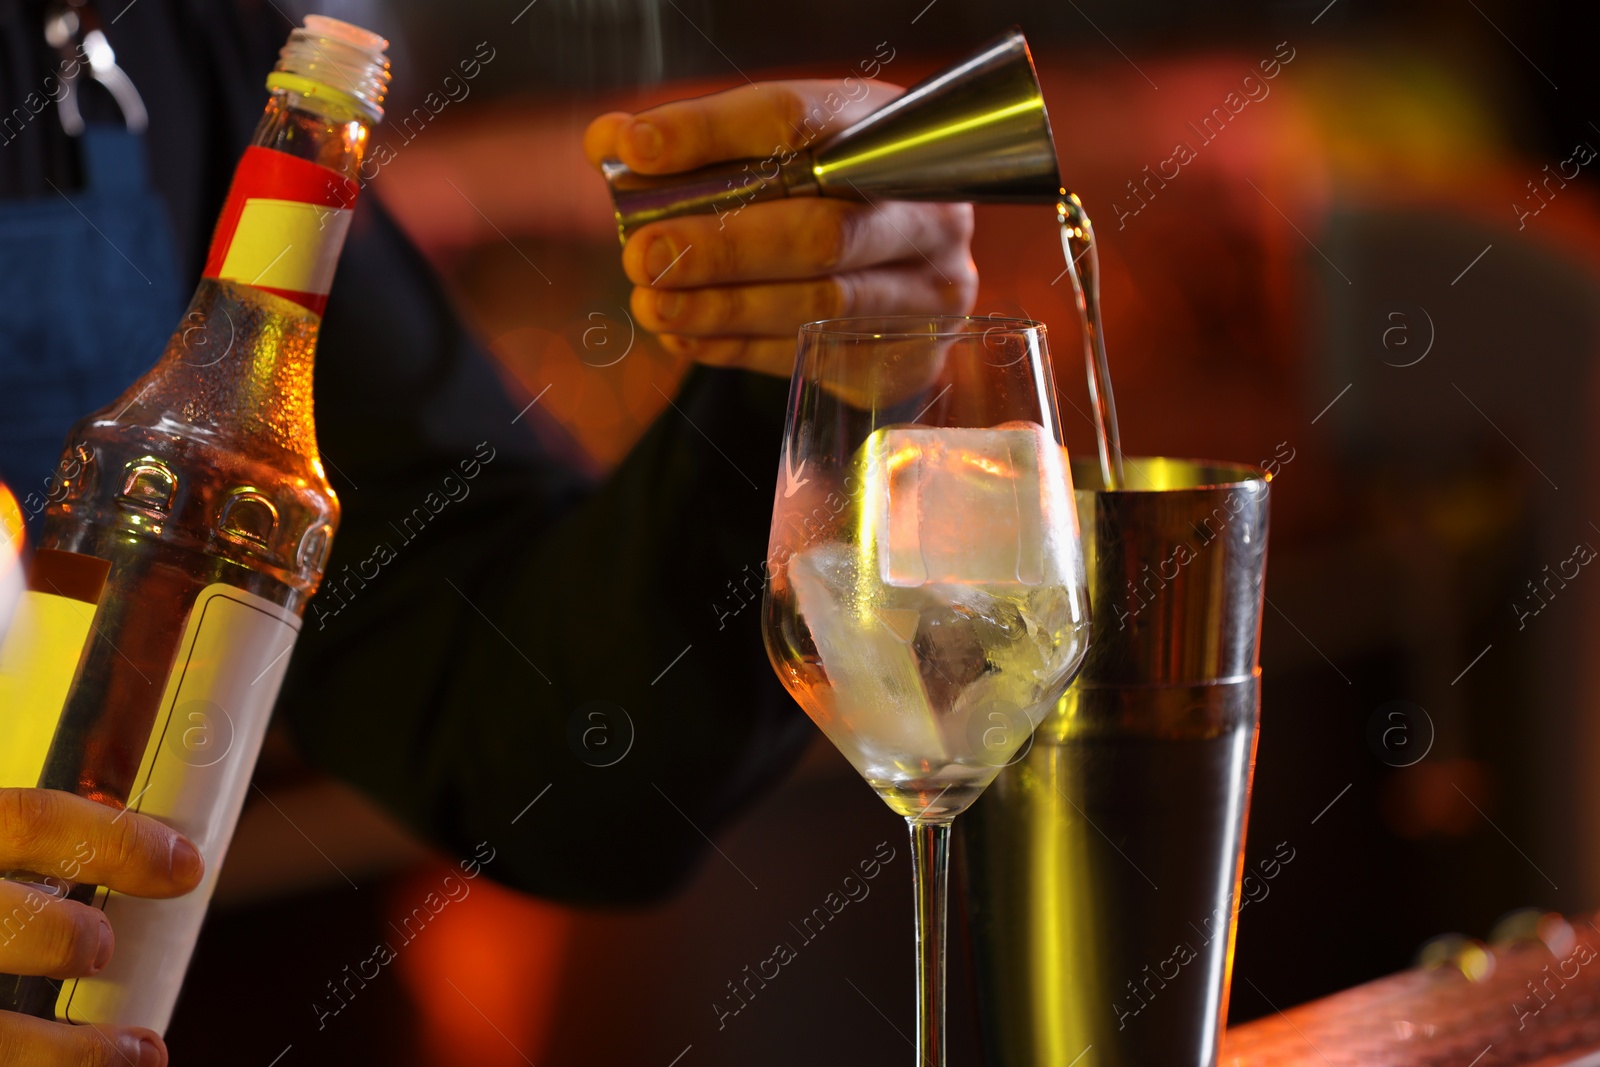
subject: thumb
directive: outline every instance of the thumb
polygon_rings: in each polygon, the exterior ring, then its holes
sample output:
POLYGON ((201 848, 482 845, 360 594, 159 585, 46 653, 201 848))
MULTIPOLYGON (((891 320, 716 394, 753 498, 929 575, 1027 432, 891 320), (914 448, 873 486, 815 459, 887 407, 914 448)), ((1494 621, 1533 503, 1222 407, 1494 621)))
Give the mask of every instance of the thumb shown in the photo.
POLYGON ((633 119, 627 112, 610 112, 593 119, 584 132, 583 139, 584 152, 592 165, 598 168, 602 160, 620 156, 620 131, 633 119))

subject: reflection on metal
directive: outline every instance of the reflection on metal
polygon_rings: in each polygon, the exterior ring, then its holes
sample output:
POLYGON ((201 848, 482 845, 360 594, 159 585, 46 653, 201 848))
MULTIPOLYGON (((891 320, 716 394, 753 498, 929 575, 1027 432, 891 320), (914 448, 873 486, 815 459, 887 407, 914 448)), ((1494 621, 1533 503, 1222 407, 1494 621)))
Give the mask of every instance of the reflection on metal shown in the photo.
POLYGON ((1082 671, 1021 761, 1003 772, 958 827, 983 1029, 990 1062, 1016 1067, 1087 1065, 1214 1064, 1225 1008, 1259 701, 1258 646, 1266 553, 1268 481, 1257 468, 1129 457, 1124 491, 1103 492, 1097 462, 1076 462, 1073 469, 1092 608, 1092 640, 1082 671))
POLYGON ((727 215, 751 203, 793 196, 825 196, 856 200, 966 201, 1012 203, 1055 203, 1061 191, 1054 144, 1038 79, 1026 41, 1015 28, 970 57, 916 85, 884 108, 791 158, 735 161, 684 173, 660 176, 638 175, 616 160, 607 160, 602 169, 611 188, 621 239, 648 223, 685 214, 727 215))

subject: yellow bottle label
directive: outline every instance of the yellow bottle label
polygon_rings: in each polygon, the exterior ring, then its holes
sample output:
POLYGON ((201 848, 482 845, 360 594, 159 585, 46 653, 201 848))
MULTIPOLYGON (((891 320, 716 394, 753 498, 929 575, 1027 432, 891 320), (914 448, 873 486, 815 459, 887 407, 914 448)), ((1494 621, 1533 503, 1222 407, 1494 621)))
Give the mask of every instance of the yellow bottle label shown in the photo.
POLYGON ((36 787, 62 711, 93 628, 93 621, 109 567, 105 561, 74 553, 40 550, 30 570, 27 591, 22 594, 0 648, 0 787, 36 787))
POLYGON ((251 198, 245 202, 218 277, 275 291, 279 290, 327 296, 353 211, 285 199, 251 198))
POLYGON ((324 310, 336 263, 350 222, 360 185, 330 168, 274 149, 251 145, 242 156, 216 227, 203 275, 253 286, 299 303, 320 316, 324 310))

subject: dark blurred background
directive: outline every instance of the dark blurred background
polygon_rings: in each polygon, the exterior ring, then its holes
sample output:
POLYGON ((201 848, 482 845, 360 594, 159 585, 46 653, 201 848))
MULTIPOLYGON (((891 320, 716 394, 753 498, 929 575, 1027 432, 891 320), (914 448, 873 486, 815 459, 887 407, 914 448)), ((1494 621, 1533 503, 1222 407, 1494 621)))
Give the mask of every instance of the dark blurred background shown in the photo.
MULTIPOLYGON (((443 272, 510 379, 549 408, 603 471, 658 414, 685 367, 633 332, 603 185, 582 159, 578 136, 592 116, 785 74, 840 78, 888 46, 882 77, 907 85, 1015 23, 1034 43, 1067 180, 1099 224, 1110 353, 1128 451, 1275 464, 1272 549, 1263 640, 1264 706, 1247 863, 1288 844, 1296 856, 1241 914, 1231 1016, 1245 1020, 1409 966, 1422 942, 1448 930, 1483 937, 1503 913, 1526 905, 1572 912, 1600 905, 1599 655, 1600 575, 1550 579, 1600 543, 1596 373, 1600 344, 1600 119, 1592 38, 1557 4, 1454 0, 1383 8, 1350 0, 1272 3, 984 2, 957 0, 751 5, 708 0, 356 1, 320 7, 395 38, 395 94, 383 140, 396 150, 373 187, 443 272), (465 98, 407 129, 399 122, 484 42, 493 55, 465 98), (1209 141, 1195 128, 1271 58, 1279 73, 1209 141), (1175 179, 1146 182, 1180 142, 1195 150, 1175 179)), ((270 750, 257 782, 273 800, 248 809, 171 1037, 175 1063, 300 1064, 801 1064, 904 1059, 912 1030, 910 870, 902 826, 821 738, 800 769, 719 840, 685 895, 655 909, 622 913, 559 908, 471 880, 371 982, 348 979, 442 885, 456 858, 429 855, 344 787, 305 775, 285 749, 270 750), (738 1014, 718 1020, 734 983, 883 843, 895 851, 879 877, 738 1014)), ((1047 209, 979 210, 980 312, 1022 312, 1050 324, 1071 448, 1092 451, 1074 313, 1047 209)), ((976 1062, 960 944, 952 1000, 956 1062, 976 1062)), ((667 804, 640 820, 681 819, 667 804)))

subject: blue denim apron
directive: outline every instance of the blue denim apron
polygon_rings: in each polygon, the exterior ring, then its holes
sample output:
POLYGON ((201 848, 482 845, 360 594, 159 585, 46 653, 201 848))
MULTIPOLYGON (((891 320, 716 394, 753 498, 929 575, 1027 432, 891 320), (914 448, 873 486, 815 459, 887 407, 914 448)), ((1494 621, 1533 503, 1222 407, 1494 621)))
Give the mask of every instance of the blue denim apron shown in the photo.
POLYGON ((33 540, 68 430, 76 420, 110 403, 155 360, 182 315, 184 302, 168 215, 148 180, 142 136, 118 127, 91 125, 80 137, 85 182, 81 191, 20 200, 0 200, 0 475, 21 503, 33 540))

